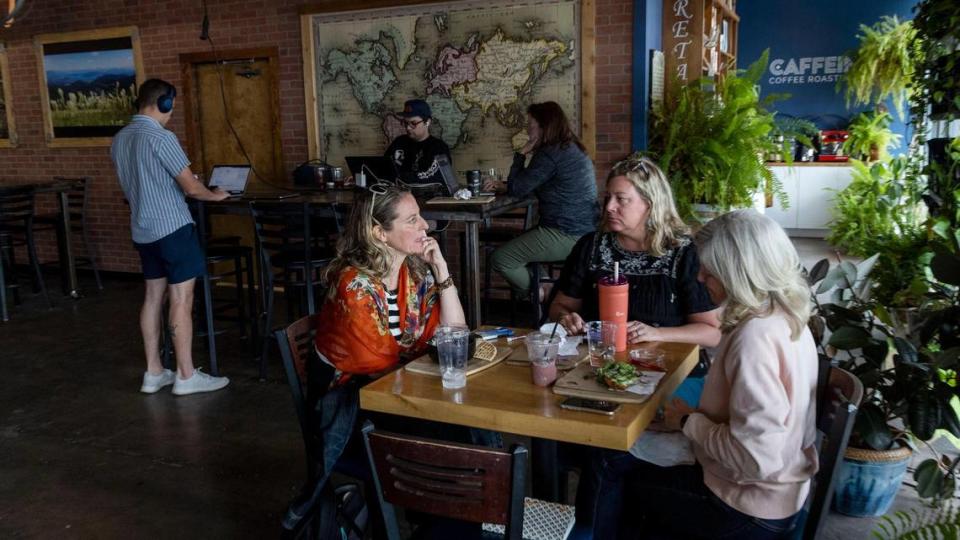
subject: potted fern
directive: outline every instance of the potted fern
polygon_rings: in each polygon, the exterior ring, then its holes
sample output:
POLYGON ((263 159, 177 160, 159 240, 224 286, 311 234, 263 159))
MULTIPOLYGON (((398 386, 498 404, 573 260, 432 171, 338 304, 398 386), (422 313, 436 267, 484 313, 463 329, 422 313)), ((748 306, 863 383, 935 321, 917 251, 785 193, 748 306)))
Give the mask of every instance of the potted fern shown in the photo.
POLYGON ((721 80, 703 79, 691 85, 681 86, 660 106, 654 110, 648 153, 668 175, 679 210, 685 219, 699 220, 694 205, 700 203, 708 205, 715 211, 726 211, 733 207, 748 207, 763 199, 764 191, 772 191, 785 204, 786 194, 763 160, 764 155, 783 150, 769 135, 774 128, 774 114, 768 110, 769 103, 782 96, 771 96, 761 100, 756 90, 759 81, 767 66, 769 51, 765 51, 762 56, 745 70, 729 73, 721 80))
POLYGON ((880 160, 887 161, 890 157, 889 150, 898 146, 902 137, 894 133, 889 129, 893 117, 888 113, 879 111, 873 112, 866 112, 858 114, 848 127, 849 136, 844 145, 844 150, 846 154, 857 159, 873 162, 880 160))

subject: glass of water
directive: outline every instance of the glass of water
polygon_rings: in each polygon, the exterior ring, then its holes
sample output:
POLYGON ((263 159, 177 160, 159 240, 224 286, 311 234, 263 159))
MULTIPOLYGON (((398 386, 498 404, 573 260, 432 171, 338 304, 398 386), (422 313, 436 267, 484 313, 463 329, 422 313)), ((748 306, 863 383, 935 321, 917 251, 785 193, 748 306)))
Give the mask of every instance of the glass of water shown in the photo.
POLYGON ((618 324, 610 321, 591 321, 586 324, 586 333, 591 367, 602 367, 606 362, 613 361, 615 352, 616 336, 618 328, 618 324))
POLYGON ((452 389, 463 388, 466 384, 466 376, 465 371, 469 346, 470 330, 464 326, 440 326, 435 333, 435 340, 437 348, 442 378, 442 384, 444 388, 452 389))

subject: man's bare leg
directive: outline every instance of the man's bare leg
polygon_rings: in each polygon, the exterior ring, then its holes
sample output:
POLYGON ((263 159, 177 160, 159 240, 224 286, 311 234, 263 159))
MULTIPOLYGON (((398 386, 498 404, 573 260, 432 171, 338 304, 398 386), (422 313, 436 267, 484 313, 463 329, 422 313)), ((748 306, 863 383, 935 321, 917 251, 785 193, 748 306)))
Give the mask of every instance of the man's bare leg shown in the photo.
POLYGON ((188 379, 193 376, 194 368, 192 357, 193 325, 192 320, 193 296, 196 279, 192 279, 168 286, 170 305, 169 309, 170 331, 176 356, 178 376, 181 379, 188 379))
POLYGON ((140 314, 140 324, 148 372, 154 375, 162 374, 163 368, 160 356, 159 344, 162 320, 162 310, 164 295, 167 288, 167 278, 145 280, 145 298, 140 314))

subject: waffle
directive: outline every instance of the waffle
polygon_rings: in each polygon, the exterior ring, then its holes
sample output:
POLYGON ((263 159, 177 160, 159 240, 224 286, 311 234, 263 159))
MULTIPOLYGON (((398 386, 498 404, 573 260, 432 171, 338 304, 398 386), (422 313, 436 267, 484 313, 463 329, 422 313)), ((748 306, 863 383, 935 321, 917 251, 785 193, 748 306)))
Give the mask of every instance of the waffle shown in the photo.
POLYGON ((477 340, 474 354, 474 358, 485 361, 490 361, 494 360, 497 354, 497 347, 491 343, 481 340, 477 340))

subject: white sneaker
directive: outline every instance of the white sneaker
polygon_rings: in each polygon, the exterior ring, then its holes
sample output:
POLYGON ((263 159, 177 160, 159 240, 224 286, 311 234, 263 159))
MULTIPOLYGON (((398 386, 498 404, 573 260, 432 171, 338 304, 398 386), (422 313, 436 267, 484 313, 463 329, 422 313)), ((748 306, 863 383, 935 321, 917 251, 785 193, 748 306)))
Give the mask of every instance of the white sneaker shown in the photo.
POLYGON ((197 393, 216 391, 225 387, 229 384, 229 379, 225 377, 216 377, 201 372, 200 368, 195 368, 192 376, 187 379, 182 379, 175 377, 172 392, 175 395, 185 395, 197 393))
POLYGON ((174 384, 175 374, 174 372, 168 369, 164 369, 160 374, 152 374, 148 372, 144 372, 142 385, 140 391, 144 393, 152 394, 158 391, 162 388, 169 385, 174 384))

